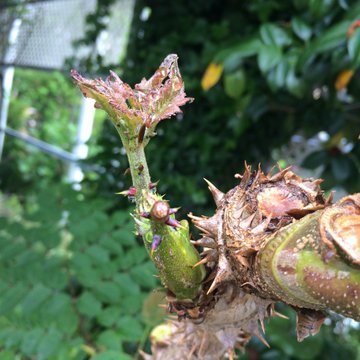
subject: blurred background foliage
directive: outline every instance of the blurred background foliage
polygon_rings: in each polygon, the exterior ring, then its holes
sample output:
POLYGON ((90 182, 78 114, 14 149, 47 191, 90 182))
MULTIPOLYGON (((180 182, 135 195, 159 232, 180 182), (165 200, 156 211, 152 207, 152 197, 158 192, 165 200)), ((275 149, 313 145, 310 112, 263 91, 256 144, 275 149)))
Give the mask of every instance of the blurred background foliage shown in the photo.
MULTIPOLYGON (((260 162, 267 171, 277 161, 283 166, 294 164, 295 170, 305 175, 323 177, 325 190, 337 189, 339 193, 360 191, 359 171, 360 51, 359 2, 350 0, 236 1, 232 0, 197 2, 188 0, 179 2, 137 0, 127 53, 123 62, 110 67, 132 85, 151 75, 168 53, 177 53, 187 92, 196 101, 184 108, 184 114, 159 125, 157 137, 146 148, 153 180, 160 180, 159 191, 166 194, 174 206, 182 206, 180 217, 191 210, 198 214, 213 212, 213 205, 202 178, 208 178, 224 192, 237 184, 232 175, 242 171, 244 159, 255 166, 260 162)), ((139 348, 148 347, 146 339, 150 328, 164 317, 155 304, 164 294, 151 290, 159 285, 140 240, 135 238, 129 215, 129 203, 112 194, 130 186, 130 179, 123 174, 127 167, 126 157, 116 133, 103 113, 97 112, 88 163, 98 165, 99 171, 88 171, 79 193, 65 183, 67 165, 8 137, 0 167, 1 200, 0 215, 0 289, 0 359, 80 359, 109 360, 133 358, 139 348)), ((9 118, 10 126, 67 149, 71 149, 80 96, 66 75, 17 69, 9 118)), ((267 337, 272 349, 265 349, 255 338, 241 359, 360 359, 359 325, 333 316, 318 335, 300 344, 295 342, 294 320, 291 310, 284 308, 291 320, 275 319, 267 326, 267 337)), ((99 1, 96 12, 88 17, 88 33, 75 46, 94 43, 103 27, 113 0, 99 1)), ((85 72, 105 75, 109 69, 104 67, 101 57, 69 60, 69 65, 85 72)))

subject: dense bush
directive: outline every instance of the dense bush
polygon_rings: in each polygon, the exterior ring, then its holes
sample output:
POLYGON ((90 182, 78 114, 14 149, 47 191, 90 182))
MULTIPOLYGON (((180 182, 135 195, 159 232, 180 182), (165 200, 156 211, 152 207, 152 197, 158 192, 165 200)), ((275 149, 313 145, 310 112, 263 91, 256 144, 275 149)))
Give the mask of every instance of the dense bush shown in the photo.
POLYGON ((157 305, 142 312, 143 302, 158 284, 153 265, 150 261, 144 248, 138 243, 133 234, 133 225, 127 211, 111 211, 112 203, 101 199, 86 198, 65 186, 52 186, 38 191, 27 198, 22 204, 17 197, 2 197, 0 212, 0 349, 0 359, 26 359, 35 358, 39 360, 84 359, 92 355, 94 360, 131 359, 124 353, 135 354, 138 344, 146 339, 149 328, 159 320, 157 305))

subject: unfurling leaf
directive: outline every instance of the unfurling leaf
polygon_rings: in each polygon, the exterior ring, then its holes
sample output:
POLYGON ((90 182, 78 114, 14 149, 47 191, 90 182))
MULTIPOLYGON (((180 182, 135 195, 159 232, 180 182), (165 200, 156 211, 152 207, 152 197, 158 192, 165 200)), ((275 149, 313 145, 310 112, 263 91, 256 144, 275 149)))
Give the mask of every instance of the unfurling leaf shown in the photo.
POLYGON ((201 85, 203 90, 207 91, 218 83, 223 71, 223 64, 210 63, 207 68, 203 76, 201 81, 201 85))
POLYGON ((136 84, 134 90, 120 79, 114 72, 110 71, 110 75, 105 81, 101 79, 90 80, 83 77, 76 71, 72 70, 71 75, 85 96, 96 100, 96 107, 103 109, 108 113, 117 129, 128 137, 137 136, 143 126, 154 130, 157 124, 162 120, 168 118, 177 113, 182 112, 179 107, 194 99, 186 97, 183 81, 177 63, 178 55, 172 54, 167 56, 153 76, 147 81, 144 77, 139 84, 136 84))

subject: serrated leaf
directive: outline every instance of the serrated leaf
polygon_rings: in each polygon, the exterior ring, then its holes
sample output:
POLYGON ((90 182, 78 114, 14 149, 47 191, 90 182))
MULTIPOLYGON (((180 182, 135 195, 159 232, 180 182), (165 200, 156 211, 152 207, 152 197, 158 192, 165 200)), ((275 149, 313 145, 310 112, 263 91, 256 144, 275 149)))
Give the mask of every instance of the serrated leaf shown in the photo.
POLYGON ((291 21, 291 25, 292 29, 297 36, 301 39, 305 41, 309 40, 312 34, 312 32, 311 27, 307 24, 299 17, 293 17, 291 21))
POLYGON ((140 285, 144 287, 149 289, 153 289, 157 284, 158 282, 154 276, 156 272, 154 265, 152 262, 146 262, 148 263, 141 264, 133 267, 130 271, 130 275, 133 280, 140 285))
POLYGON ((265 45, 261 47, 260 47, 258 55, 258 63, 260 70, 264 73, 268 72, 268 71, 274 67, 280 62, 282 58, 282 54, 281 49, 274 45, 265 45))
POLYGON ((260 35, 262 40, 264 44, 272 46, 280 47, 284 46, 289 45, 293 42, 290 36, 286 30, 279 26, 274 24, 268 23, 265 24, 263 24, 260 28, 260 35))
POLYGON ((125 295, 122 299, 122 304, 121 306, 122 314, 131 315, 135 314, 134 315, 138 314, 141 310, 142 304, 144 299, 144 295, 145 294, 141 293, 140 294, 135 296, 133 295, 125 295))
POLYGON ((349 40, 347 45, 348 51, 351 61, 356 68, 360 66, 360 29, 358 28, 351 36, 349 40))
POLYGON ((125 270, 133 267, 134 265, 142 263, 147 257, 147 253, 145 249, 142 247, 135 247, 128 250, 126 251, 124 255, 118 260, 119 267, 120 269, 125 270))
POLYGON ((26 336, 23 337, 22 342, 20 348, 22 352, 26 355, 30 357, 35 355, 37 347, 44 335, 44 330, 40 328, 36 328, 31 330, 26 333, 26 336))
POLYGON ((114 124, 121 118, 128 132, 137 135, 138 129, 143 125, 154 130, 157 124, 162 120, 168 118, 177 113, 181 112, 180 107, 193 99, 186 97, 183 81, 179 70, 177 61, 178 57, 174 54, 171 54, 166 57, 152 77, 148 80, 143 78, 141 82, 135 85, 134 90, 120 79, 112 70, 109 77, 104 81, 101 79, 90 80, 83 77, 74 70, 71 73, 72 78, 77 84, 85 97, 93 98, 97 103, 98 107, 106 111, 110 116, 114 124))
POLYGON ((100 240, 100 245, 105 249, 109 251, 113 254, 119 255, 123 255, 124 253, 124 251, 119 241, 115 241, 113 238, 109 237, 105 237, 100 240))
POLYGON ((119 335, 115 331, 111 330, 108 330, 101 333, 96 342, 99 347, 104 349, 105 350, 109 350, 122 351, 121 339, 119 335))
POLYGON ((85 254, 89 256, 96 265, 96 263, 105 264, 109 262, 109 256, 108 251, 104 249, 104 248, 97 245, 93 245, 86 250, 85 254))
POLYGON ((116 323, 119 319, 121 314, 121 310, 119 306, 111 306, 101 311, 101 312, 97 317, 99 323, 106 327, 109 327, 116 323))
POLYGON ((61 345, 62 341, 62 336, 60 332, 56 329, 52 328, 46 333, 45 333, 40 342, 38 346, 37 353, 37 359, 40 360, 45 360, 49 359, 52 355, 56 354, 57 351, 61 345))
POLYGON ((9 288, 2 296, 0 306, 0 315, 9 313, 19 302, 28 292, 28 288, 23 284, 19 283, 14 286, 9 288))
POLYGON ((33 288, 23 300, 20 304, 20 306, 22 310, 25 314, 31 313, 34 311, 41 305, 50 297, 51 291, 50 289, 46 287, 41 284, 38 284, 33 288))
POLYGON ((134 234, 130 231, 126 229, 120 229, 112 232, 112 236, 114 240, 119 242, 121 245, 128 246, 135 246, 136 244, 136 242, 134 234))
POLYGON ((117 323, 117 325, 119 329, 119 335, 120 333, 122 339, 130 341, 137 341, 142 338, 143 333, 143 329, 139 322, 136 318, 128 316, 122 316, 117 323))
POLYGON ((111 282, 101 281, 94 286, 94 292, 97 298, 101 300, 102 302, 111 303, 113 304, 118 303, 122 295, 119 288, 116 283, 111 282))
POLYGON ((91 293, 87 291, 85 291, 79 298, 77 302, 77 307, 80 313, 86 315, 90 317, 94 317, 98 315, 101 311, 102 306, 100 301, 97 300, 95 296, 91 293))
POLYGON ((130 274, 123 273, 119 273, 114 276, 113 279, 118 285, 123 293, 125 293, 129 295, 137 295, 140 293, 140 289, 139 284, 134 281, 129 275, 130 274))

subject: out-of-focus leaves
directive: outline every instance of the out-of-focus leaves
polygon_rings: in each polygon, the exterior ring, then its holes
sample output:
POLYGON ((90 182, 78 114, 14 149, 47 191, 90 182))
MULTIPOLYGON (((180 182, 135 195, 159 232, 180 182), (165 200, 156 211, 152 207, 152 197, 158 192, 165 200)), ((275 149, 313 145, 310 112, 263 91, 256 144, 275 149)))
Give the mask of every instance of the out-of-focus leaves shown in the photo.
POLYGON ((310 11, 313 16, 318 19, 324 16, 334 5, 336 1, 337 0, 309 0, 309 5, 310 11))
POLYGON ((40 360, 45 360, 50 358, 56 354, 61 345, 62 337, 61 333, 56 329, 54 328, 50 328, 50 330, 45 333, 41 339, 38 346, 37 350, 38 356, 36 357, 40 360))
POLYGON ((313 169, 319 168, 318 167, 326 164, 328 160, 328 156, 327 151, 323 150, 319 150, 321 151, 316 151, 309 154, 303 161, 301 165, 306 168, 313 169))
POLYGON ((297 36, 301 39, 305 41, 309 40, 312 34, 312 31, 310 26, 306 23, 299 17, 294 17, 291 21, 291 23, 292 29, 297 36))
POLYGON ((221 77, 223 70, 223 64, 214 63, 210 63, 206 69, 204 74, 201 80, 201 85, 202 89, 206 91, 208 90, 217 84, 221 77))
POLYGON ((280 47, 284 46, 289 45, 291 44, 292 40, 287 31, 281 27, 277 25, 269 23, 265 24, 263 24, 260 28, 260 35, 263 42, 267 45, 274 45, 280 47))
POLYGON ((233 73, 227 74, 224 77, 224 89, 227 95, 233 98, 239 98, 242 94, 245 88, 246 84, 245 72, 240 69, 233 73))
POLYGON ((24 313, 28 313, 32 312, 38 308, 50 295, 51 291, 47 288, 42 285, 43 284, 38 284, 31 290, 20 304, 21 309, 24 313))
POLYGON ((298 67, 301 68, 305 65, 316 55, 333 49, 345 43, 346 39, 346 33, 351 23, 350 21, 343 21, 338 23, 327 30, 321 35, 314 39, 313 41, 309 42, 299 60, 298 67))
POLYGON ((149 326, 153 327, 160 323, 164 319, 166 315, 166 311, 165 311, 164 307, 160 306, 161 305, 166 306, 165 295, 163 291, 153 291, 148 295, 143 304, 142 313, 143 318, 145 323, 149 326))
POLYGON ((271 69, 276 66, 280 62, 282 58, 282 54, 281 50, 278 46, 274 45, 264 45, 259 48, 258 59, 258 63, 260 70, 264 73, 268 72, 271 69))
POLYGON ((223 62, 224 69, 229 72, 233 71, 240 65, 242 60, 247 57, 251 56, 256 55, 262 43, 258 37, 254 37, 244 40, 239 44, 235 46, 222 50, 215 55, 214 61, 223 62))
POLYGON ((132 358, 124 353, 120 353, 120 352, 112 350, 110 350, 94 355, 96 356, 91 357, 91 360, 131 360, 132 358))
POLYGON ((296 75, 294 70, 290 70, 287 74, 286 79, 286 86, 289 92, 300 99, 303 95, 305 90, 305 85, 302 79, 296 75))
POLYGON ((346 88, 348 84, 351 80, 354 74, 354 71, 352 70, 344 70, 340 72, 336 78, 335 82, 335 86, 336 90, 340 90, 346 88))
POLYGON ((90 317, 93 317, 98 315, 101 311, 101 302, 97 300, 95 296, 89 292, 84 292, 80 297, 77 302, 77 306, 79 310, 79 312, 90 317))
POLYGON ((353 32, 348 41, 348 45, 347 46, 349 55, 352 63, 356 68, 360 66, 360 29, 358 28, 353 32))
POLYGON ((119 211, 112 217, 107 215, 108 203, 89 198, 85 201, 79 199, 78 193, 60 184, 56 186, 44 188, 34 193, 23 205, 18 217, 11 216, 12 211, 2 219, 6 233, 0 228, 0 264, 3 276, 0 282, 0 341, 4 350, 16 348, 18 354, 25 358, 64 360, 83 360, 88 350, 93 349, 92 344, 96 342, 102 351, 95 356, 115 356, 126 359, 123 344, 131 344, 130 353, 136 349, 136 344, 142 337, 143 325, 141 317, 142 302, 148 289, 159 284, 154 276, 155 270, 141 244, 137 242, 132 231, 127 210, 123 216, 119 211), (49 203, 53 213, 69 212, 70 216, 63 223, 58 220, 52 230, 58 239, 50 248, 48 245, 49 203), (122 245, 128 250, 129 260, 123 273, 120 263, 126 258, 122 245), (126 337, 126 333, 130 327, 135 329, 126 337), (99 222, 100 231, 95 225, 99 222), (15 320, 16 330, 12 327, 15 320), (7 255, 11 256, 11 263, 7 255))
POLYGON ((351 174, 352 162, 347 156, 336 156, 332 158, 331 159, 331 168, 334 178, 340 183, 347 179, 350 175, 351 174))

